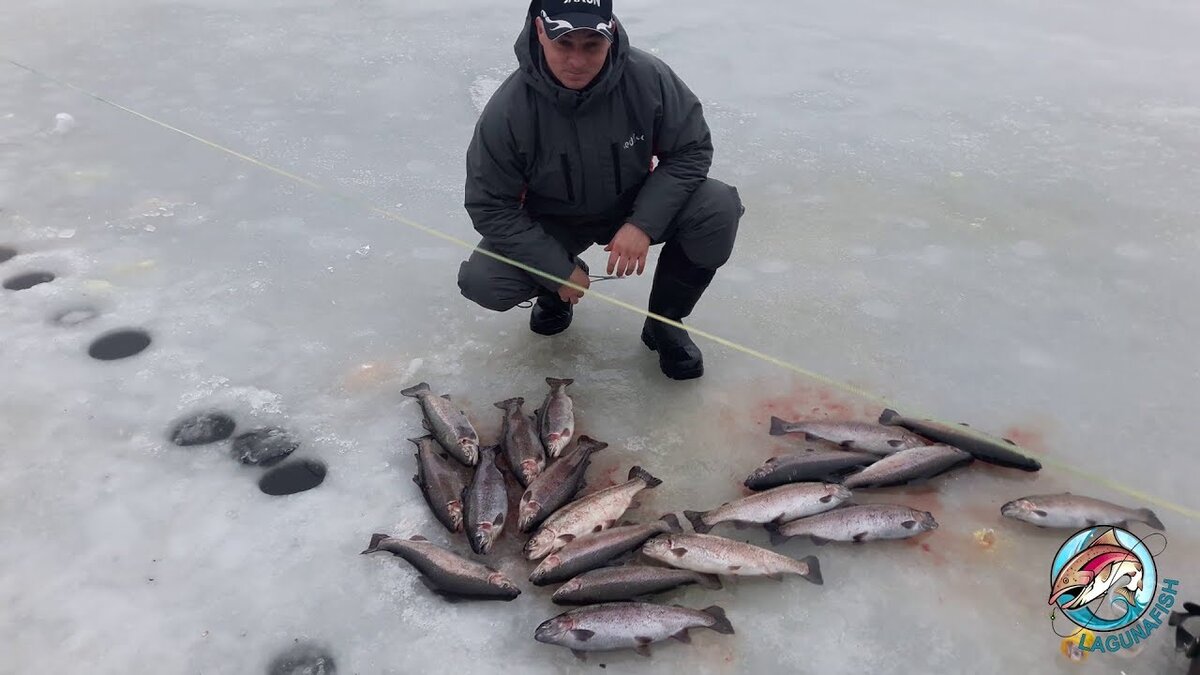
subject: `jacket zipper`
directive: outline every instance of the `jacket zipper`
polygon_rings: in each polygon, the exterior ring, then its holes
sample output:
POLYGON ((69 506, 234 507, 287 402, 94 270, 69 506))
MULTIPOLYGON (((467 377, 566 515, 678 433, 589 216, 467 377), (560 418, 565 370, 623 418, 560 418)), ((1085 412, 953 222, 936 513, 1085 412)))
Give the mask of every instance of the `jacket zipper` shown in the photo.
POLYGON ((615 183, 616 192, 617 196, 623 193, 619 151, 617 143, 613 143, 611 146, 611 150, 615 183))
POLYGON ((566 153, 560 154, 562 169, 563 169, 568 198, 571 203, 575 202, 575 195, 573 181, 571 173, 570 164, 566 153))

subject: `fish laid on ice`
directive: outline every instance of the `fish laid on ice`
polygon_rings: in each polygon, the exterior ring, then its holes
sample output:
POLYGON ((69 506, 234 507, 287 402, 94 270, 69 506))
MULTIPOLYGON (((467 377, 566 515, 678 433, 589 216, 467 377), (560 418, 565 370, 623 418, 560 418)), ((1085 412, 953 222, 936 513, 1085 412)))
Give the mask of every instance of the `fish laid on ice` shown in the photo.
POLYGON ((881 504, 848 505, 827 512, 793 521, 780 526, 767 525, 773 543, 779 543, 793 536, 809 536, 814 543, 823 544, 831 541, 860 543, 875 540, 908 538, 924 532, 936 529, 938 525, 932 514, 901 505, 881 504))
POLYGON ((949 445, 968 452, 980 460, 991 464, 1033 472, 1040 470, 1042 465, 1039 461, 1020 452, 1015 443, 1008 439, 1000 439, 976 432, 968 431, 969 427, 965 424, 953 425, 930 420, 904 417, 894 410, 888 409, 881 414, 879 422, 884 425, 904 427, 938 443, 949 445))
POLYGON ((563 582, 584 572, 598 568, 619 556, 637 548, 650 538, 665 532, 681 532, 681 527, 674 514, 667 514, 657 521, 647 524, 616 527, 577 538, 559 550, 543 559, 529 578, 532 583, 539 586, 563 582))
POLYGON ((719 577, 700 573, 690 570, 638 565, 624 565, 617 567, 604 567, 586 572, 562 584, 552 595, 552 602, 562 605, 585 605, 635 599, 670 590, 689 584, 698 584, 707 589, 719 589, 723 587, 719 577))
POLYGON ((754 545, 711 535, 699 534, 667 534, 654 538, 643 545, 642 551, 646 556, 675 567, 709 574, 743 576, 766 576, 779 581, 785 573, 798 575, 819 586, 823 581, 818 560, 814 555, 797 560, 754 545))
POLYGON ((441 447, 431 435, 409 440, 417 446, 416 454, 418 471, 413 480, 419 487, 436 518, 453 534, 462 530, 463 518, 462 494, 468 482, 468 470, 458 462, 445 456, 441 447))
POLYGON ((420 536, 403 539, 381 534, 373 534, 368 548, 362 554, 386 551, 402 558, 419 571, 421 582, 433 591, 449 600, 464 599, 495 600, 509 601, 520 595, 521 591, 506 575, 492 568, 464 558, 432 543, 420 536))
POLYGON ((945 445, 929 445, 907 449, 886 457, 843 480, 843 485, 851 489, 902 485, 916 480, 930 478, 970 463, 975 459, 972 455, 957 448, 945 445))
POLYGON ((518 527, 521 532, 530 532, 561 507, 569 502, 584 487, 584 479, 592 454, 606 448, 608 444, 581 435, 574 449, 553 463, 534 478, 521 497, 518 512, 518 527))
POLYGON ((683 511, 684 515, 691 521, 696 532, 707 533, 717 524, 727 522, 764 524, 770 522, 785 522, 830 510, 848 501, 852 495, 849 489, 841 485, 817 483, 797 483, 785 485, 729 502, 707 512, 683 511))
POLYGON ((629 509, 636 495, 643 490, 657 487, 662 481, 651 475, 640 467, 635 466, 629 471, 629 481, 596 492, 567 505, 547 518, 538 531, 527 543, 523 550, 528 560, 536 560, 556 551, 577 538, 589 533, 598 532, 612 527, 625 511, 629 509))
POLYGON ((523 487, 527 487, 534 478, 544 470, 546 461, 542 443, 539 437, 535 422, 525 415, 522 409, 524 398, 517 397, 493 404, 504 411, 501 444, 514 474, 523 487))
POLYGON ((1126 527, 1131 522, 1142 522, 1155 529, 1165 530, 1165 526, 1150 508, 1131 509, 1098 499, 1066 493, 1061 494, 1028 496, 1008 502, 1001 507, 1001 515, 1046 528, 1060 528, 1077 530, 1098 525, 1106 525, 1126 527))
POLYGON ((467 466, 474 466, 478 460, 479 439, 476 432, 464 413, 452 404, 448 396, 436 396, 425 382, 401 391, 402 395, 418 399, 424 412, 424 425, 450 455, 467 466))
POLYGON ((574 420, 573 401, 565 389, 573 383, 574 379, 565 379, 545 378, 550 389, 538 413, 538 425, 540 437, 549 456, 556 459, 569 444, 574 434, 574 420))
POLYGON ((700 611, 677 606, 668 606, 646 603, 610 603, 571 610, 542 623, 535 631, 535 639, 540 642, 566 647, 582 659, 588 651, 631 649, 644 656, 650 656, 649 645, 670 638, 690 644, 688 630, 694 628, 708 628, 722 634, 733 634, 734 630, 721 607, 712 606, 700 611))
POLYGON ((763 490, 791 483, 814 481, 830 481, 854 469, 872 464, 878 460, 878 456, 870 453, 832 450, 819 450, 817 451, 773 457, 752 473, 743 483, 752 490, 763 490))
POLYGON ((839 445, 847 449, 852 449, 882 455, 887 455, 906 449, 931 444, 928 440, 903 428, 855 421, 829 422, 788 422, 777 417, 771 417, 770 435, 779 436, 795 433, 804 435, 809 440, 818 440, 839 445))
POLYGON ((464 498, 464 521, 472 551, 478 554, 488 554, 501 535, 508 512, 508 497, 504 475, 497 465, 498 447, 485 447, 480 450, 480 459, 471 482, 466 490, 464 498))

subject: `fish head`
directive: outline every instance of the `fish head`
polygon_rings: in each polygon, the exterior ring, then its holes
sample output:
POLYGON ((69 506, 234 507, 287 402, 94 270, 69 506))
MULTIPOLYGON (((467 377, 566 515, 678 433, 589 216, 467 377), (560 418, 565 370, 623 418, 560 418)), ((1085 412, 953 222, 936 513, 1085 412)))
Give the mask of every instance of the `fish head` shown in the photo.
POLYGON ((473 532, 470 534, 472 547, 475 552, 481 554, 487 554, 492 548, 501 531, 490 522, 484 522, 478 524, 473 532))
POLYGON ((842 503, 849 500, 852 496, 851 490, 840 484, 825 484, 825 490, 826 496, 830 498, 829 501, 836 503, 842 503))
POLYGON ((525 553, 529 559, 537 559, 542 557, 551 552, 554 548, 554 544, 557 538, 556 533, 550 530, 543 529, 534 535, 527 543, 524 548, 525 553))
POLYGON ((454 500, 447 503, 446 508, 453 532, 458 532, 462 529, 463 523, 463 506, 460 500, 454 500))
POLYGON ((665 561, 670 560, 670 552, 673 547, 672 540, 669 536, 657 536, 643 544, 642 551, 645 555, 658 560, 665 561))
POLYGON ((469 460, 473 466, 478 463, 480 453, 478 441, 470 438, 460 438, 458 444, 463 456, 469 460))
POLYGON ((560 566, 562 561, 560 556, 556 554, 551 554, 542 560, 541 562, 530 575, 530 581, 536 583, 542 580, 550 573, 560 566))
POLYGON ((573 629, 574 623, 570 617, 560 616, 545 621, 536 628, 535 633, 535 640, 543 643, 554 644, 559 644, 566 641, 568 632, 573 629))
POLYGON ((489 584, 507 591, 514 592, 519 595, 520 591, 518 587, 504 574, 500 572, 494 572, 488 576, 488 580, 489 584))
POLYGON ((917 511, 913 514, 917 517, 918 526, 920 531, 927 532, 938 529, 939 525, 936 520, 933 514, 929 512, 917 511))
POLYGON ((582 588, 583 584, 581 580, 577 578, 573 578, 562 584, 559 587, 555 592, 555 595, 573 593, 578 591, 582 588))
POLYGON ((520 471, 526 483, 532 482, 535 477, 540 474, 545 464, 537 459, 523 459, 520 464, 520 471))
POLYGON ((527 531, 533 522, 541 508, 541 504, 537 501, 529 498, 528 495, 523 495, 520 502, 518 510, 518 526, 523 531, 527 531))
POLYGON ((1033 502, 1028 499, 1017 499, 1004 504, 1001 508, 1001 515, 1031 523, 1036 525, 1041 523, 1048 515, 1046 511, 1042 510, 1033 502))

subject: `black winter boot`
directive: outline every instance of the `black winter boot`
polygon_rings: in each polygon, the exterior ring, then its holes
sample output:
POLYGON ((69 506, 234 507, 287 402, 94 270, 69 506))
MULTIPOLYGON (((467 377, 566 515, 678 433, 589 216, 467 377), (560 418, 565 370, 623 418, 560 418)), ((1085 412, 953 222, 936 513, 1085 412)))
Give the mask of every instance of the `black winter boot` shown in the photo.
MULTIPOLYGON (((535 333, 546 336, 552 336, 564 331, 570 326, 573 316, 573 304, 565 302, 554 292, 543 290, 539 296, 532 310, 530 317, 530 329, 535 333)), ((587 266, 581 259, 576 259, 576 264, 586 273, 590 272, 587 266)))
MULTIPOLYGON (((648 304, 650 312, 678 322, 689 315, 715 275, 715 271, 698 267, 689 261, 678 246, 668 243, 658 261, 648 304)), ((685 330, 648 318, 642 332, 642 341, 653 351, 658 351, 660 368, 667 377, 677 380, 693 379, 703 376, 703 361, 701 352, 685 330)))

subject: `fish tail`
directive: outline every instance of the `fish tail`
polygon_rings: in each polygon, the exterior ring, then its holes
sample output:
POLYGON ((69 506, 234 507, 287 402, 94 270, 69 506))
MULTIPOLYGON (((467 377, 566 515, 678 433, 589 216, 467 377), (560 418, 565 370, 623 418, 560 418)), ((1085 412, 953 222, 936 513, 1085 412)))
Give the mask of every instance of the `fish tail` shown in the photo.
POLYGON ((661 481, 639 466, 635 466, 630 469, 628 476, 628 480, 641 479, 646 483, 647 488, 655 488, 663 482, 661 481))
POLYGON ((577 450, 582 447, 587 453, 594 453, 609 447, 607 443, 602 442, 585 435, 581 435, 576 442, 576 448, 577 450))
POLYGON ((550 378, 546 378, 546 382, 551 388, 564 387, 568 386, 574 383, 574 379, 570 379, 550 378))
POLYGON ((664 521, 668 526, 670 532, 682 532, 682 528, 678 519, 674 513, 669 513, 662 516, 660 520, 664 521))
POLYGON ((494 406, 503 410, 508 410, 512 407, 518 407, 524 404, 524 398, 520 397, 515 397, 494 403, 494 406))
POLYGON ((780 532, 780 524, 776 522, 769 522, 764 525, 764 529, 769 533, 769 537, 772 544, 777 546, 783 544, 790 538, 780 532))
POLYGON ((886 409, 880 414, 879 423, 885 425, 894 425, 902 417, 898 412, 892 409, 886 409))
POLYGON ((694 531, 703 534, 707 533, 713 528, 703 522, 704 512, 686 510, 682 512, 685 516, 692 524, 694 531))
POLYGON ((1146 524, 1153 528, 1161 531, 1165 531, 1165 526, 1156 514, 1150 508, 1145 508, 1138 511, 1138 513, 1146 524))
POLYGON ((407 439, 414 444, 419 446, 423 442, 430 440, 434 438, 432 435, 427 434, 427 435, 421 437, 411 438, 407 439))
POLYGON ((706 608, 701 611, 714 619, 714 624, 708 627, 719 633, 726 634, 734 634, 734 629, 726 615, 724 609, 715 605, 706 608))
POLYGON ((780 436, 789 433, 786 429, 787 422, 776 416, 772 416, 770 420, 770 428, 769 435, 774 436, 780 436))
POLYGON ((800 576, 802 576, 812 583, 819 585, 823 585, 823 579, 820 568, 819 562, 816 556, 808 556, 800 561, 808 566, 808 573, 800 576))
POLYGON ((705 574, 697 573, 698 583, 704 588, 714 590, 720 590, 723 586, 722 582, 719 576, 710 574, 705 574))
POLYGON ((401 391, 401 395, 408 397, 418 397, 423 394, 428 393, 431 391, 430 385, 424 382, 422 382, 407 388, 401 391))
POLYGON ((381 542, 389 537, 389 535, 377 533, 372 535, 368 548, 360 553, 363 554, 367 554, 379 551, 380 550, 379 546, 381 542))

